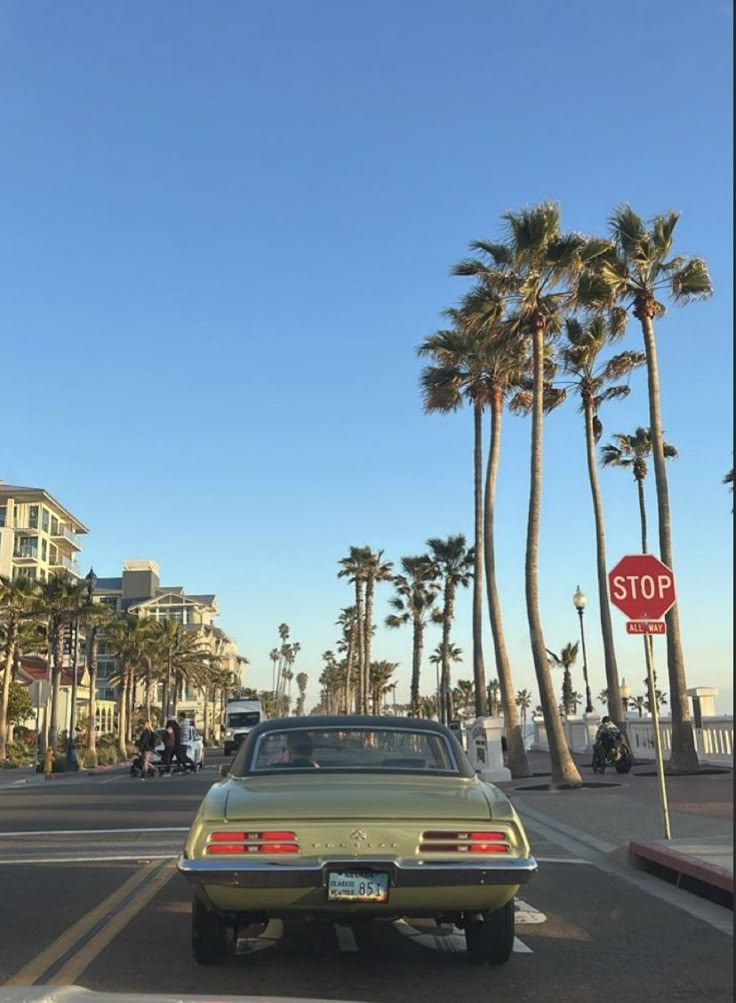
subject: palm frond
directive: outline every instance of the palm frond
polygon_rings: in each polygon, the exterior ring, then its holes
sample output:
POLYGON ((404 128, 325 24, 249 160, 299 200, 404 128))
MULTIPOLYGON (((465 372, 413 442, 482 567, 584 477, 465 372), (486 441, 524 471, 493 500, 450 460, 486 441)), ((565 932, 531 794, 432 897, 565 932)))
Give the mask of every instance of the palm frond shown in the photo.
POLYGON ((625 204, 614 209, 609 219, 609 226, 615 241, 621 248, 625 254, 630 255, 637 253, 642 238, 645 232, 645 227, 642 218, 637 215, 629 204, 625 204))
POLYGON ((652 222, 652 227, 654 239, 657 247, 659 257, 662 258, 668 256, 671 249, 674 231, 680 217, 680 213, 676 211, 669 212, 655 216, 652 222))
POLYGON ((679 303, 686 303, 696 299, 708 298, 713 292, 712 283, 705 260, 701 258, 693 258, 671 276, 671 291, 673 299, 679 303))

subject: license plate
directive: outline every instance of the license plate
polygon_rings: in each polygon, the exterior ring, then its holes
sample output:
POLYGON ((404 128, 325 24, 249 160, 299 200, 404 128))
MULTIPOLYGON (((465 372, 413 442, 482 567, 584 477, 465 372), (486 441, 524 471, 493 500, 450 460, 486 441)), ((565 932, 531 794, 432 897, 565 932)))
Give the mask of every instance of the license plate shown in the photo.
POLYGON ((382 872, 377 873, 362 871, 342 871, 340 872, 330 872, 328 876, 327 896, 330 901, 375 902, 386 902, 388 898, 389 880, 389 874, 382 872))

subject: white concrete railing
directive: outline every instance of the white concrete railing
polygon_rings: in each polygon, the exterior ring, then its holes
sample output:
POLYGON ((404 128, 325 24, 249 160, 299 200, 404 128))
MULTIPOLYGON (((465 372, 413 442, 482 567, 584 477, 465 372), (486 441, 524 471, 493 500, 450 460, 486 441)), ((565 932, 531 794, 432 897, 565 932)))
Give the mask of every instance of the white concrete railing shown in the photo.
MULTIPOLYGON (((734 721, 732 717, 703 718, 703 728, 694 728, 696 745, 699 761, 729 765, 733 764, 734 751, 733 739, 734 721)), ((636 719, 627 721, 627 735, 635 758, 655 760, 654 730, 651 719, 636 719)), ((664 759, 669 758, 671 751, 671 719, 660 720, 660 730, 664 759)))
MULTIPOLYGON (((734 755, 734 719, 730 717, 703 718, 703 728, 694 729, 697 753, 700 761, 732 766, 734 755)), ((635 759, 655 760, 654 730, 651 718, 629 718, 626 723, 627 736, 635 759)), ((599 719, 596 714, 586 721, 581 719, 565 719, 563 725, 570 750, 579 754, 591 751, 599 719), (584 742, 587 727, 588 745, 584 742)), ((549 751, 549 746, 543 719, 534 717, 534 736, 531 746, 532 751, 549 751)), ((660 719, 660 732, 664 759, 668 759, 671 752, 671 719, 660 719)))

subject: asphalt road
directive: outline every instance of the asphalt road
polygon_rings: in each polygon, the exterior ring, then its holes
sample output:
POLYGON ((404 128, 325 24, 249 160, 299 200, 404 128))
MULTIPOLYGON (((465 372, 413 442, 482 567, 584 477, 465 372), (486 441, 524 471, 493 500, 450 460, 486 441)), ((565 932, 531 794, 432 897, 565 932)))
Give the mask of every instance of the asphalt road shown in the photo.
POLYGON ((107 992, 245 994, 365 1001, 369 1003, 474 1001, 498 994, 519 1000, 592 1001, 609 997, 656 1000, 732 1000, 732 939, 707 920, 713 904, 679 907, 648 890, 646 880, 622 880, 605 861, 577 856, 568 843, 538 824, 529 834, 541 868, 517 904, 517 941, 512 961, 499 969, 467 964, 462 936, 421 922, 377 923, 356 929, 333 924, 273 923, 259 936, 239 941, 239 955, 222 968, 202 968, 192 962, 189 946, 190 892, 172 866, 193 814, 223 759, 211 756, 201 774, 139 781, 120 773, 64 779, 0 790, 0 1002, 3 985, 75 984, 107 992))

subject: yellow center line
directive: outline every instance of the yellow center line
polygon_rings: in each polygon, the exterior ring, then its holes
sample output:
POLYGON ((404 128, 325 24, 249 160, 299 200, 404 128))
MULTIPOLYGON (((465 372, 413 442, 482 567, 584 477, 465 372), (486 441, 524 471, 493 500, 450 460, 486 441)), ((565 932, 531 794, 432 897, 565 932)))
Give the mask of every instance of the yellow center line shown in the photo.
POLYGON ((67 985, 74 984, 78 978, 96 958, 140 911, 145 907, 176 873, 175 861, 167 864, 144 886, 138 891, 133 899, 122 909, 115 914, 105 926, 92 936, 46 984, 52 985, 67 985))
POLYGON ((152 871, 160 865, 160 861, 154 861, 131 876, 126 882, 68 929, 6 982, 7 986, 20 985, 28 986, 34 984, 55 961, 65 954, 107 916, 117 908, 121 902, 149 879, 152 871))

